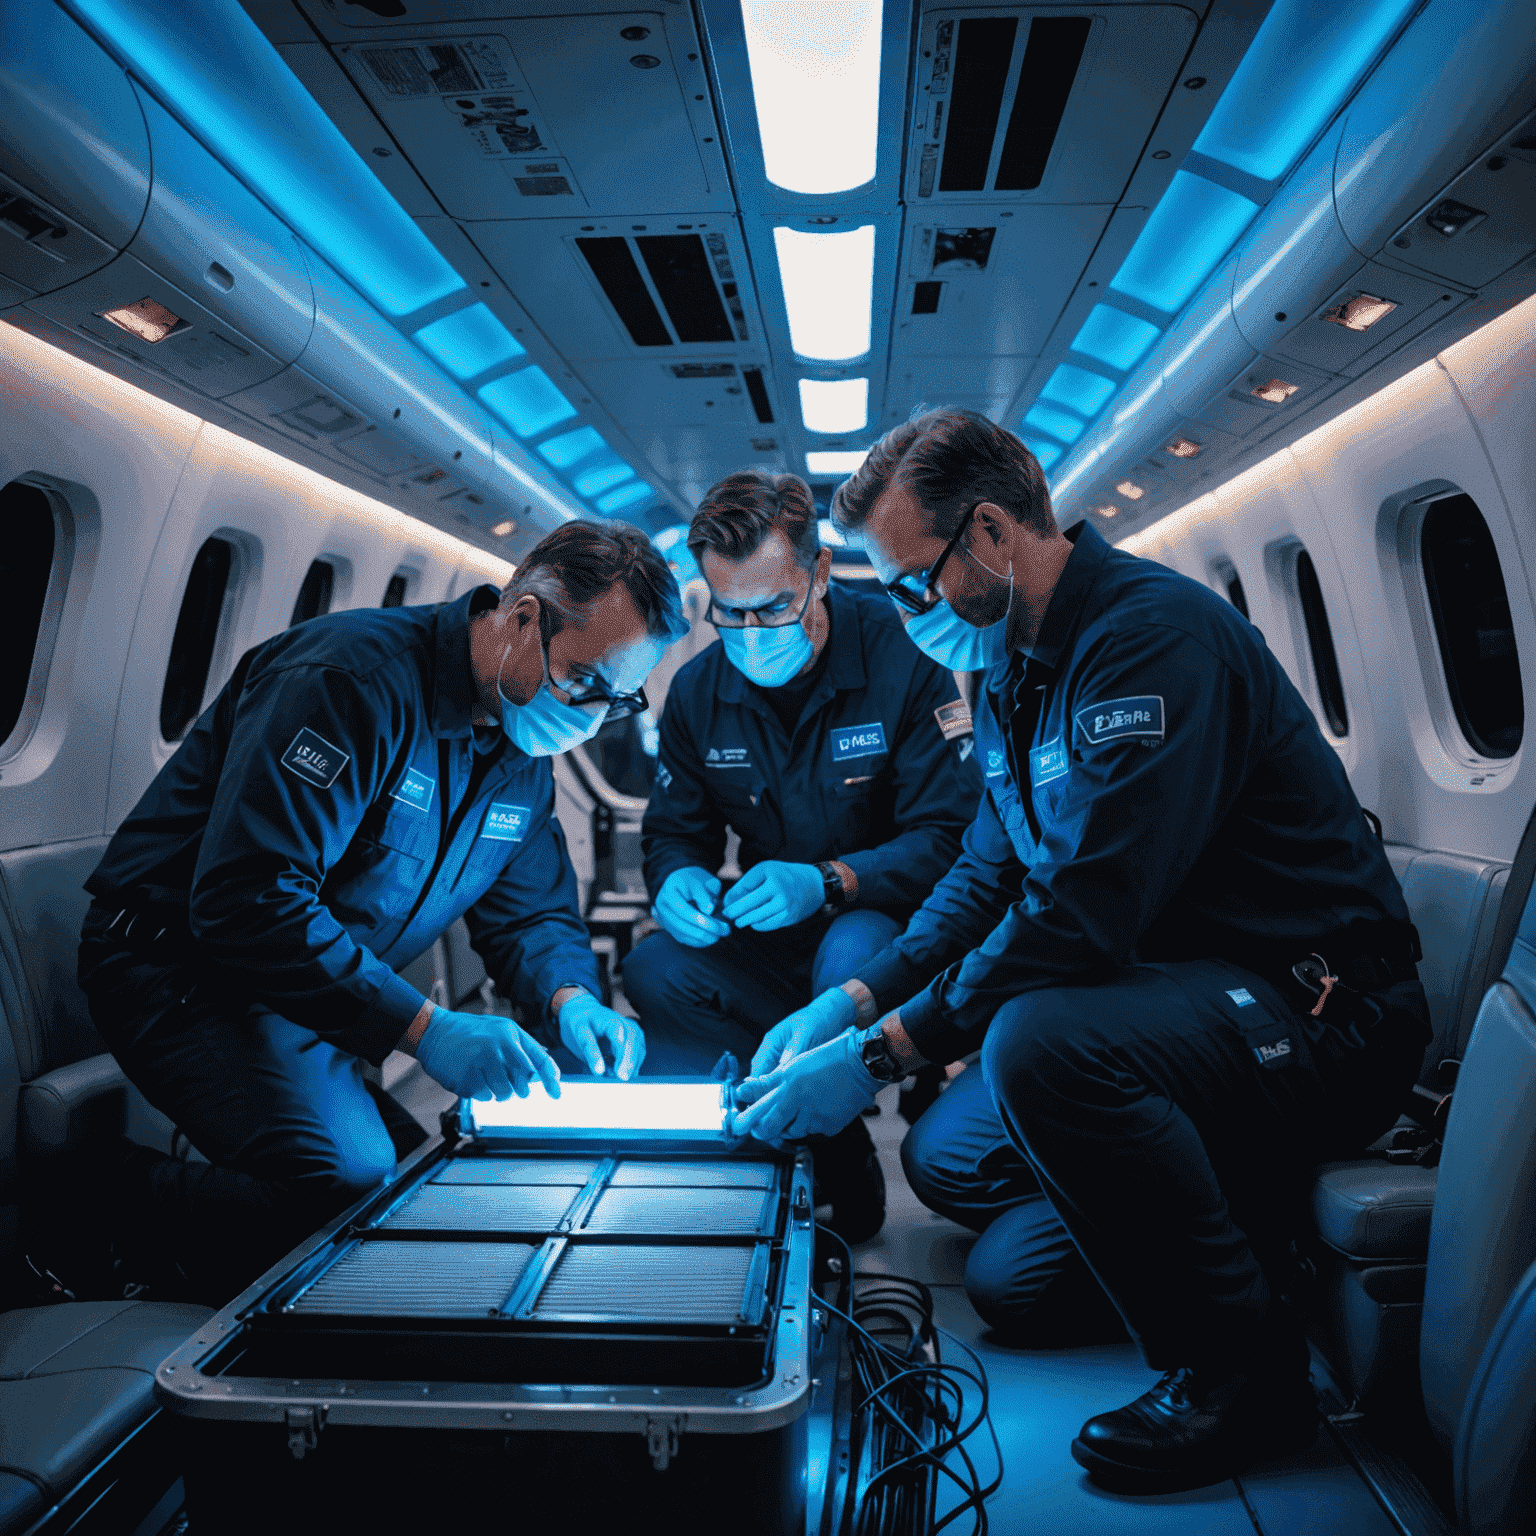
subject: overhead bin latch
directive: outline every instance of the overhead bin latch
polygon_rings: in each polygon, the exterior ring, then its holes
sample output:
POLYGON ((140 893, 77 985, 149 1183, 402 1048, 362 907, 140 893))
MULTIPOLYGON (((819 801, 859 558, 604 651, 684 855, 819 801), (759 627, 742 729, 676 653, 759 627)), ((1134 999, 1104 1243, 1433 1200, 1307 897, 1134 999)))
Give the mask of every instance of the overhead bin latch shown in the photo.
POLYGON ((646 1435, 648 1448, 654 1469, 659 1472, 667 1469, 672 1459, 678 1454, 681 1434, 686 1416, 674 1415, 659 1418, 653 1417, 647 1418, 646 1435))
POLYGON ((295 1460, 302 1460, 307 1452, 314 1449, 317 1444, 319 1431, 323 1424, 323 1410, 311 1406, 302 1408, 290 1407, 285 1412, 289 1451, 295 1460))

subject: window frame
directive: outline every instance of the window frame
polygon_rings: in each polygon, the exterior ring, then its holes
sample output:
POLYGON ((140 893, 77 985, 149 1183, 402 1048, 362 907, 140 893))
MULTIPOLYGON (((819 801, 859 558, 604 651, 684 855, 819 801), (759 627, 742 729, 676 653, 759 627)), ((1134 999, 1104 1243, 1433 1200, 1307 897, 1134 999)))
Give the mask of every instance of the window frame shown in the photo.
MULTIPOLYGON (((1327 605, 1323 577, 1311 549, 1298 532, 1288 530, 1265 547, 1264 567, 1271 591, 1283 608, 1290 637, 1292 659, 1287 668, 1314 716, 1323 735, 1343 759, 1347 770, 1353 770, 1364 738, 1361 728, 1361 708, 1351 708, 1352 701, 1346 678, 1353 669, 1358 677, 1358 653, 1350 658, 1357 664, 1351 669, 1341 646, 1340 613, 1327 605), (1300 589, 1298 556, 1307 554, 1324 595, 1329 634, 1338 671, 1348 734, 1336 735, 1325 708, 1300 589)), ((1342 617, 1353 623, 1347 603, 1342 617)), ((1324 539, 1329 559, 1333 555, 1324 539)))
POLYGON ((53 518, 54 541, 47 585, 37 627, 21 710, 10 733, 0 743, 0 766, 12 763, 26 751, 42 718, 61 625, 76 560, 77 525, 69 497, 46 476, 25 471, 8 479, 6 485, 21 484, 42 494, 53 518))

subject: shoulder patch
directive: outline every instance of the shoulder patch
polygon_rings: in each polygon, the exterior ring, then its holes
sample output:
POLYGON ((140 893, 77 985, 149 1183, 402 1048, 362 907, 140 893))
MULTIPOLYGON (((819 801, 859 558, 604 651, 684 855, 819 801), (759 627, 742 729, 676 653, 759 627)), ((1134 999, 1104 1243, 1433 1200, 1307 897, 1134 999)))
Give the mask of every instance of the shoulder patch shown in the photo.
POLYGON ((330 788, 350 760, 350 756, 306 726, 300 730, 280 758, 281 765, 296 776, 317 787, 330 788))
POLYGON ((944 739, 950 740, 973 733, 972 713, 963 700, 956 700, 935 709, 934 714, 944 739))
POLYGON ((1076 711, 1073 717, 1086 743, 1093 745, 1124 738, 1163 738, 1165 734, 1164 705, 1162 696, 1149 695, 1118 698, 1096 703, 1076 711))

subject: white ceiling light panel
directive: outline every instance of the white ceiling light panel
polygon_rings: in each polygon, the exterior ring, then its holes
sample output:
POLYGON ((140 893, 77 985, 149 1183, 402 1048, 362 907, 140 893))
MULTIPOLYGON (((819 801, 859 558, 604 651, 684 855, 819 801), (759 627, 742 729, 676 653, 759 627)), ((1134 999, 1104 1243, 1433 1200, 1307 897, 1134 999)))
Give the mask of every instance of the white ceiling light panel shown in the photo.
POLYGON ((867 422, 869 380, 865 377, 830 381, 806 379, 799 380, 799 386, 803 423, 808 430, 828 434, 862 431, 867 422))
POLYGON ((875 226, 871 224, 838 233, 812 233, 778 225, 773 231, 793 350, 801 357, 816 361, 841 362, 864 356, 870 350, 873 277, 875 256, 875 226))

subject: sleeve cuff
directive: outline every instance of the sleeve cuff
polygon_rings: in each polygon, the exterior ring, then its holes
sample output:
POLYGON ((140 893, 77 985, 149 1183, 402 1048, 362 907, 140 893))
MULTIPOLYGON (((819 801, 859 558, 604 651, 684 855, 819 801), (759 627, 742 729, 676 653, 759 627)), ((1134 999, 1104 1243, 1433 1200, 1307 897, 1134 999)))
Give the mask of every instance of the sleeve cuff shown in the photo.
POLYGON ((379 1066, 393 1049, 417 1015, 426 999, 415 987, 398 975, 391 973, 370 1003, 347 1032, 356 1043, 357 1054, 379 1066))
POLYGON ((865 985, 874 996, 879 1013, 884 1015, 920 988, 932 975, 914 966, 893 944, 856 971, 854 977, 865 985))

